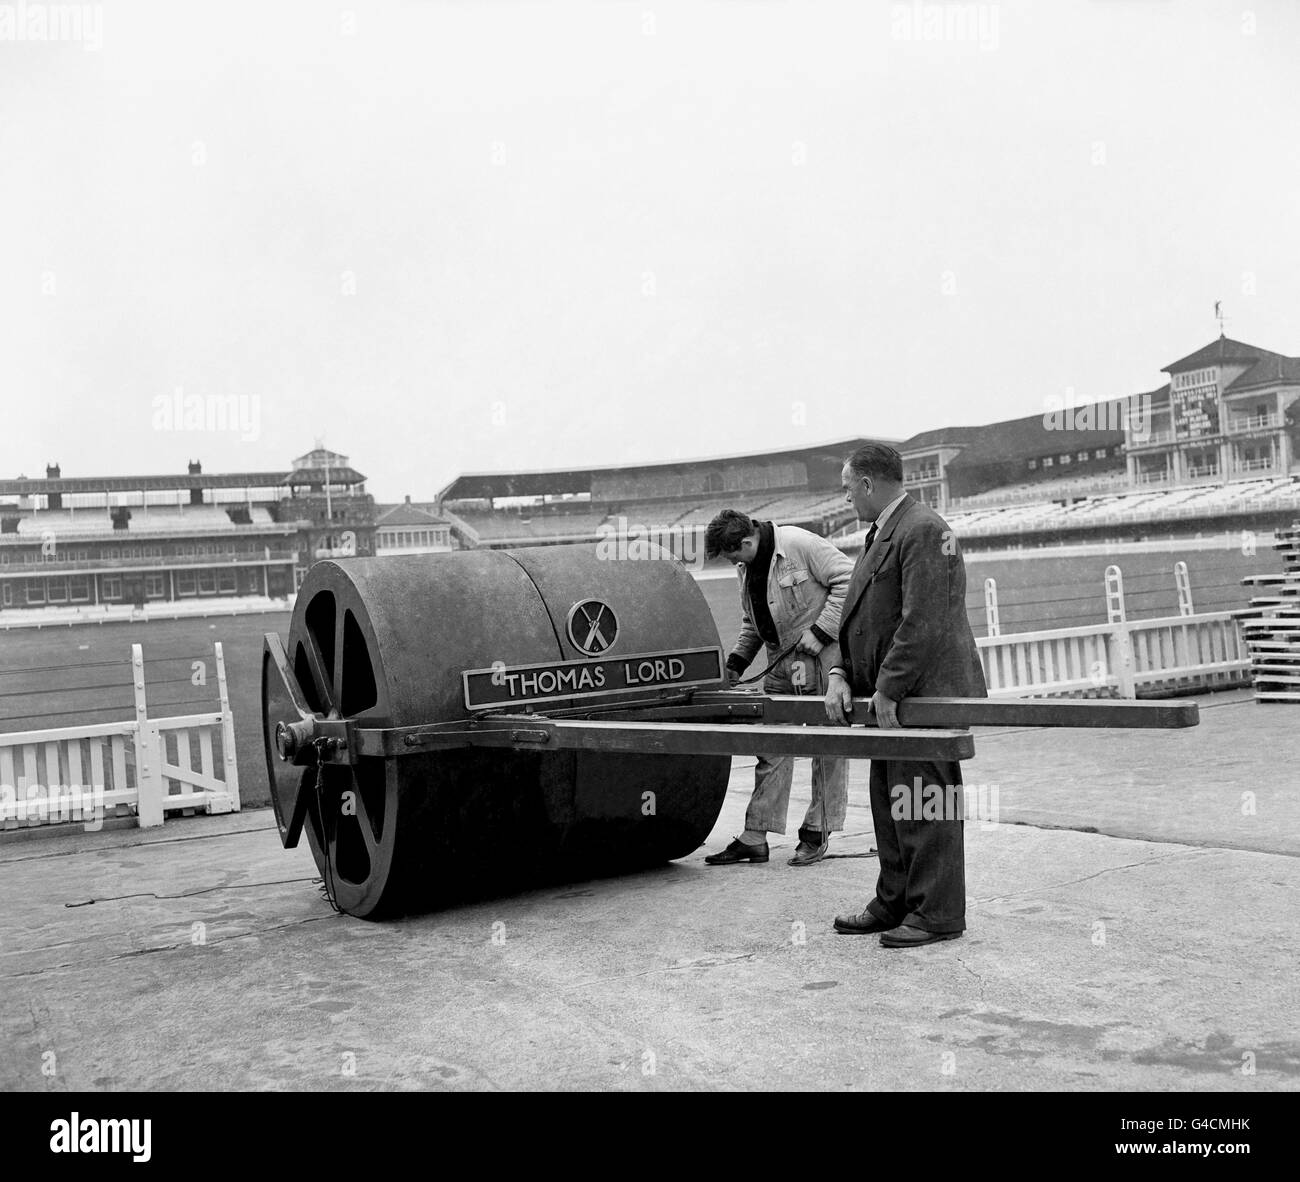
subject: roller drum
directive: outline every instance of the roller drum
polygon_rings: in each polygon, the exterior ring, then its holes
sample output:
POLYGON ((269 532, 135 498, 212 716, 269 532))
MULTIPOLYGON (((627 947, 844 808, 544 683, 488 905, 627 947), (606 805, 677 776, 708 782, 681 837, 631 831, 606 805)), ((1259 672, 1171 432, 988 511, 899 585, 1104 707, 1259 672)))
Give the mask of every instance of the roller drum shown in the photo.
MULTIPOLYGON (((720 811, 730 770, 730 757, 461 749, 388 758, 363 757, 352 766, 301 767, 280 759, 273 732, 286 711, 264 670, 264 730, 273 801, 283 833, 296 793, 307 792, 306 833, 314 858, 342 910, 369 918, 429 908, 458 898, 503 892, 548 879, 629 870, 685 856, 703 844, 720 811)), ((578 605, 594 599, 613 610, 618 633, 601 658, 718 646, 717 631, 704 597, 681 564, 659 555, 642 560, 607 558, 599 546, 568 546, 317 562, 300 588, 286 646, 290 667, 309 709, 326 718, 354 719, 366 727, 404 727, 467 719, 462 671, 586 659, 571 637, 569 622, 578 605)), ((547 702, 547 709, 580 704, 571 700, 547 702)))

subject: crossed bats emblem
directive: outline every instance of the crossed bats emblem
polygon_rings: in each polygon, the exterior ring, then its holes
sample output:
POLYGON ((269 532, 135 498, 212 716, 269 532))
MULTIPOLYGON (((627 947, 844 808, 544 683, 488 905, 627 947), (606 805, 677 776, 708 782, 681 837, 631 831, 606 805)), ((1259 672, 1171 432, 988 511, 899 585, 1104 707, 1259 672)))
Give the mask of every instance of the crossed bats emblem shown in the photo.
POLYGON ((607 604, 593 599, 576 604, 569 614, 568 629, 570 640, 579 650, 590 655, 595 655, 610 649, 617 635, 618 625, 614 612, 607 604))

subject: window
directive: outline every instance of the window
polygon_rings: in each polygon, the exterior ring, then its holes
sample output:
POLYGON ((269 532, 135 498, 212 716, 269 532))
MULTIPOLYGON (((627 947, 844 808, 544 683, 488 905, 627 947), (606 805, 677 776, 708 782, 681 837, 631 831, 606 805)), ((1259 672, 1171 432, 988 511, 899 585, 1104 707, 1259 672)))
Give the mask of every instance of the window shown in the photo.
POLYGON ((122 595, 122 580, 120 576, 104 576, 102 579, 102 595, 105 600, 113 600, 120 599, 122 595))
POLYGON ((1032 458, 1028 460, 1028 466, 1029 470, 1036 470, 1038 466, 1038 462, 1037 459, 1032 459, 1032 458))
POLYGON ((88 602, 90 598, 89 579, 85 575, 69 577, 69 597, 72 602, 88 602))
POLYGON ((160 574, 149 574, 145 576, 145 586, 146 596, 150 598, 161 598, 165 595, 164 586, 164 577, 160 574))
POLYGON ((42 604, 45 602, 45 594, 44 581, 40 579, 29 579, 25 581, 26 583, 26 601, 29 605, 42 604))
POLYGON ((6 581, 0 584, 0 605, 7 607, 12 605, 12 586, 10 582, 6 581))
POLYGON ((217 573, 217 587, 219 592, 224 593, 233 593, 237 590, 236 583, 236 572, 234 568, 220 568, 217 573))
POLYGON ((1054 463, 1053 457, 1048 456, 1043 458, 1042 463, 1042 467, 1047 468, 1052 467, 1054 463))
POLYGON ((1096 459, 1105 459, 1107 455, 1107 452, 1105 448, 1100 448, 1095 450, 1094 457, 1096 459))
POLYGON ((202 568, 197 571, 198 589, 200 594, 213 594, 216 590, 216 572, 210 568, 202 568))
POLYGON ((178 596, 192 596, 196 594, 196 576, 193 570, 176 572, 176 591, 178 596))
POLYGON ((1077 453, 1076 459, 1080 462, 1084 462, 1089 459, 1089 455, 1088 451, 1084 450, 1077 453))
POLYGON ((61 577, 53 577, 47 580, 47 598, 50 603, 66 603, 68 598, 67 579, 61 577))
POLYGON ((1070 464, 1072 459, 1071 455, 1063 454, 1059 457, 1061 466, 1070 464))

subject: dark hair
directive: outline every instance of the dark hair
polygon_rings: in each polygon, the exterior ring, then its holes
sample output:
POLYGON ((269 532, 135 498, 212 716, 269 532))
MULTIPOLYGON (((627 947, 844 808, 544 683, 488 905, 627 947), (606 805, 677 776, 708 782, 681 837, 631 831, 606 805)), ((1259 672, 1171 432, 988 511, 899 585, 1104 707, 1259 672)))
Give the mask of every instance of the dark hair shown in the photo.
POLYGON ((853 452, 844 463, 858 476, 868 476, 876 479, 898 484, 904 482, 902 458, 899 452, 890 445, 879 443, 867 443, 853 452))
POLYGON ((736 510, 726 509, 718 513, 709 524, 705 533, 706 558, 714 558, 725 552, 732 552, 739 549, 744 540, 755 532, 757 525, 749 516, 736 510))

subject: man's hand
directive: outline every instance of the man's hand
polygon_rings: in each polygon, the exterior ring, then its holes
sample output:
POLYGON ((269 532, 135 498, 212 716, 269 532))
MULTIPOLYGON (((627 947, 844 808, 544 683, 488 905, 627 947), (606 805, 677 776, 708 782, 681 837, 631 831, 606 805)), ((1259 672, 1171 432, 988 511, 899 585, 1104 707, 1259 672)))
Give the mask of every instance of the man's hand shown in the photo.
POLYGON ((853 705, 853 695, 848 681, 841 672, 835 671, 830 674, 824 703, 827 715, 831 723, 843 726, 849 724, 853 705))
POLYGON ((732 667, 728 666, 726 670, 727 683, 729 687, 734 687, 740 679, 741 673, 732 667))
POLYGON ((901 728, 897 715, 897 703, 877 690, 873 695, 869 708, 876 717, 878 726, 883 729, 890 729, 901 728))
POLYGON ((819 654, 825 646, 810 629, 805 629, 796 645, 796 651, 809 653, 813 655, 819 654))

